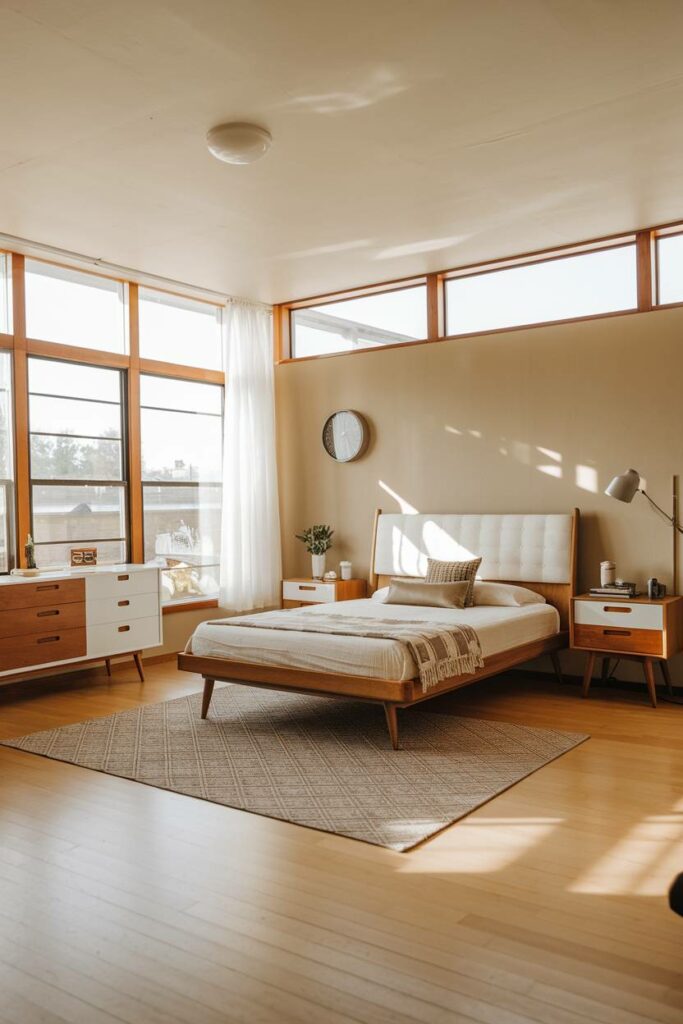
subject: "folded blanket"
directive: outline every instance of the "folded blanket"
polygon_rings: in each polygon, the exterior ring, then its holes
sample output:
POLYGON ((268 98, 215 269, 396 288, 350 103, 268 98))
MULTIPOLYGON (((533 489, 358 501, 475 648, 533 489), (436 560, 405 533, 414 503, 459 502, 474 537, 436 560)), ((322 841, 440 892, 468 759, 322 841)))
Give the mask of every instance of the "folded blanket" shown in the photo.
POLYGON ((470 625, 418 620, 373 619, 333 613, 318 613, 314 615, 294 610, 260 613, 249 616, 210 620, 209 625, 219 625, 341 635, 394 640, 405 644, 416 663, 423 692, 438 685, 439 682, 456 675, 471 674, 484 665, 479 638, 470 625))

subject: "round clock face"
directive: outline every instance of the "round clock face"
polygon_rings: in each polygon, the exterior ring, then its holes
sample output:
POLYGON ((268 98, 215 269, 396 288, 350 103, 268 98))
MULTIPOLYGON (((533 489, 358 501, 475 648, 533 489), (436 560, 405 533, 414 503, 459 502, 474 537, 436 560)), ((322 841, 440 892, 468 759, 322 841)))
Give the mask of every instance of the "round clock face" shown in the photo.
POLYGON ((366 420, 358 413, 351 410, 343 410, 334 413, 328 418, 323 428, 322 439, 325 450, 332 458, 339 462, 349 462, 359 457, 366 450, 369 439, 369 432, 366 420))

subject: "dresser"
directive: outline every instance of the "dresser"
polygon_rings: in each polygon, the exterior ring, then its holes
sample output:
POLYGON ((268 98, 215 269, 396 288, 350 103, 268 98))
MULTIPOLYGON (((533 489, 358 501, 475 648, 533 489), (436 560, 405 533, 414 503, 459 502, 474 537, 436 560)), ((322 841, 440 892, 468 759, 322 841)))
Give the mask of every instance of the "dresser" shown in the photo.
POLYGON ((657 704, 656 689, 655 664, 658 665, 667 688, 671 691, 672 687, 667 661, 683 649, 683 597, 673 596, 656 599, 641 597, 626 600, 595 597, 587 594, 573 598, 570 625, 570 644, 573 649, 587 651, 587 659, 583 685, 583 696, 588 697, 596 658, 602 657, 603 677, 609 675, 610 658, 636 660, 642 663, 646 683, 652 706, 657 704))
POLYGON ((282 607, 286 609, 299 607, 309 604, 329 603, 366 597, 367 587, 366 579, 358 579, 326 581, 302 578, 290 578, 282 581, 282 607))
POLYGON ((36 577, 9 576, 0 579, 0 678, 33 674, 40 669, 48 669, 77 662, 103 660, 111 674, 111 657, 129 654, 134 658, 140 678, 144 680, 141 651, 162 644, 162 628, 160 576, 157 568, 141 565, 118 565, 40 574, 36 577))

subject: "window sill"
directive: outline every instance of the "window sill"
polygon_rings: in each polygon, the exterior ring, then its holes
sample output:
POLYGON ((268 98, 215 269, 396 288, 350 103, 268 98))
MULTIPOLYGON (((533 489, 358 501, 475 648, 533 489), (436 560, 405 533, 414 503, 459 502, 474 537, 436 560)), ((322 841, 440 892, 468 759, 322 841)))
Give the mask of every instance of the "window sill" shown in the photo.
POLYGON ((204 599, 202 600, 191 600, 169 604, 162 605, 162 611, 163 615, 171 614, 179 612, 184 612, 218 607, 218 599, 204 599))

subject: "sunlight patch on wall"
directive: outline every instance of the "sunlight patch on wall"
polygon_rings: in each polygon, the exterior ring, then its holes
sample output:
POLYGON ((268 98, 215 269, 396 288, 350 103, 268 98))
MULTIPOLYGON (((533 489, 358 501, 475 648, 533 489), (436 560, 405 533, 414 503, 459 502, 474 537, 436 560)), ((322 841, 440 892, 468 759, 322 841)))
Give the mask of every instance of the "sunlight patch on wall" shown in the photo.
POLYGON ((405 499, 403 498, 383 481, 378 479, 379 486, 399 505, 399 512, 413 514, 419 511, 405 499))
POLYGON ((575 480, 577 487, 595 494, 598 492, 598 474, 595 467, 583 464, 577 464, 575 468, 575 480))

